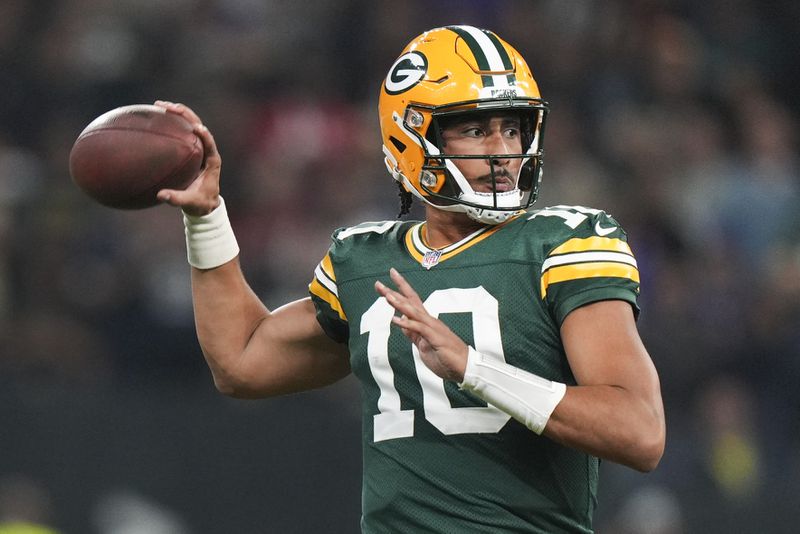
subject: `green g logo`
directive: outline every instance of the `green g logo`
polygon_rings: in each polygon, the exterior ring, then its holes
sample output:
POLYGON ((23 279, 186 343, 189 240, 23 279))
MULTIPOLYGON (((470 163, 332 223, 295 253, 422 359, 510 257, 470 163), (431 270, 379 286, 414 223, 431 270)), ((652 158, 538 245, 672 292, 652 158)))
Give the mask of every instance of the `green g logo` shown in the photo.
POLYGON ((427 71, 427 58, 420 52, 412 51, 400 56, 392 66, 385 80, 385 89, 388 94, 398 94, 408 90, 417 84, 425 75, 427 71))

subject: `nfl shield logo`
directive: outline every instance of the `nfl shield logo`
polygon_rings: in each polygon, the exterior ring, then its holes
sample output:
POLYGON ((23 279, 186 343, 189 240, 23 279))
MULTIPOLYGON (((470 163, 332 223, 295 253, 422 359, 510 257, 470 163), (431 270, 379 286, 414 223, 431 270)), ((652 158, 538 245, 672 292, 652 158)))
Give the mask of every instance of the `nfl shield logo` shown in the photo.
POLYGON ((429 269, 438 264, 442 254, 442 252, 438 250, 432 250, 425 253, 421 263, 424 268, 429 269))

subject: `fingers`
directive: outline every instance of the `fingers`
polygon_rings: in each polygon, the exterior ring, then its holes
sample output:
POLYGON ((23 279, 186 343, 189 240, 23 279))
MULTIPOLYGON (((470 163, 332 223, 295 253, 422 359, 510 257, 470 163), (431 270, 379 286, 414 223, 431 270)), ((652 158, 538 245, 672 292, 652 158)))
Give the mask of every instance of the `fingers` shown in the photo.
POLYGON ((219 193, 219 170, 207 167, 200 174, 185 190, 165 189, 158 191, 157 196, 158 200, 169 205, 182 208, 184 212, 190 215, 201 216, 209 213, 221 204, 219 193))
POLYGON ((392 282, 397 286, 396 291, 379 281, 375 281, 375 288, 400 315, 394 315, 391 320, 417 348, 420 356, 425 365, 441 378, 458 382, 463 381, 464 372, 468 351, 467 345, 442 321, 428 312, 418 294, 398 271, 392 267, 389 272, 392 282))
POLYGON ((188 107, 183 104, 159 100, 155 100, 154 105, 161 107, 170 112, 183 116, 186 120, 192 124, 194 133, 200 138, 203 143, 206 165, 215 164, 219 167, 219 155, 215 141, 213 136, 207 127, 203 125, 202 121, 198 115, 188 107))
POLYGON ((397 290, 392 289, 380 282, 376 280, 375 287, 379 294, 385 297, 390 304, 400 313, 413 320, 420 321, 432 317, 427 313, 419 296, 413 288, 396 269, 390 268, 390 277, 397 287, 397 290))
POLYGON ((192 124, 202 124, 202 122, 198 115, 192 110, 183 104, 170 102, 169 101, 155 100, 154 105, 161 107, 169 111, 183 116, 186 120, 192 124))
POLYGON ((157 194, 157 199, 162 202, 177 207, 182 207, 188 203, 186 196, 184 191, 168 189, 162 189, 157 194))
POLYGON ((194 191, 186 190, 163 189, 157 193, 157 197, 160 202, 176 207, 182 208, 185 213, 189 215, 200 216, 205 215, 213 211, 221 202, 219 195, 215 196, 200 194, 194 191))
POLYGON ((181 116, 192 124, 193 131, 202 142, 204 153, 204 162, 199 177, 184 190, 165 189, 158 192, 157 197, 160 201, 170 205, 182 208, 185 213, 192 215, 204 215, 210 213, 220 204, 219 191, 219 179, 221 164, 221 159, 213 136, 195 112, 183 104, 157 100, 154 105, 181 116))
POLYGON ((390 268, 390 277, 397 287, 400 293, 421 306, 422 304, 421 300, 415 290, 395 268, 390 268))
POLYGON ((158 191, 157 196, 158 200, 173 206, 186 208, 187 213, 194 215, 203 215, 212 211, 220 203, 218 195, 207 195, 203 193, 192 190, 192 187, 185 190, 165 189, 158 191))
POLYGON ((200 139, 204 148, 204 154, 205 168, 219 168, 221 165, 221 159, 213 136, 207 127, 199 123, 194 125, 193 131, 200 139))
POLYGON ((397 286, 399 291, 392 289, 379 281, 375 281, 375 289, 401 315, 393 317, 392 322, 400 327, 405 335, 414 338, 415 334, 425 336, 431 334, 431 323, 434 319, 427 311, 417 293, 393 267, 390 271, 390 277, 397 286))
POLYGON ((392 316, 392 323, 399 327, 404 335, 411 340, 413 344, 418 344, 421 339, 429 337, 432 333, 430 328, 424 323, 412 320, 404 315, 402 316, 392 316))
POLYGON ((416 303, 406 296, 390 288, 379 281, 375 281, 375 288, 378 293, 385 298, 390 305, 394 307, 397 312, 414 319, 418 319, 427 313, 422 305, 417 306, 416 303))

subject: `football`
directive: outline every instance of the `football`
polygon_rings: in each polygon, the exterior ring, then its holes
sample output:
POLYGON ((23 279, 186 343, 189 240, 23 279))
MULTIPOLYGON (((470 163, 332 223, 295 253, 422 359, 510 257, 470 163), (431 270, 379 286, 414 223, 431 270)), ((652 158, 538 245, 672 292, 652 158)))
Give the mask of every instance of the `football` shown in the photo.
POLYGON ((92 198, 105 206, 121 209, 141 209, 159 204, 155 194, 162 189, 184 189, 198 176, 203 160, 203 144, 193 132, 192 125, 182 117, 153 105, 129 105, 108 111, 89 123, 76 139, 70 153, 69 166, 72 179, 77 186, 92 198))

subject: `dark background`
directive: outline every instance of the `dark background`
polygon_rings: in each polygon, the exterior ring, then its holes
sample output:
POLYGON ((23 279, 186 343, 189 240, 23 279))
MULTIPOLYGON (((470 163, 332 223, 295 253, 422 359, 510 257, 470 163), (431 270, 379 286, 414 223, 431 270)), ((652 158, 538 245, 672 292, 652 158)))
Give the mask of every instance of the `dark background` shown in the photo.
POLYGON ((598 533, 795 532, 800 484, 800 176, 798 164, 799 5, 796 1, 714 0, 509 1, 223 0, 1 0, 0 19, 0 522, 25 516, 67 533, 357 532, 360 503, 359 394, 353 379, 321 391, 264 401, 236 401, 216 393, 194 336, 188 275, 179 213, 165 206, 138 212, 114 211, 94 204, 71 184, 67 164, 72 141, 91 119, 116 106, 164 99, 191 104, 213 131, 223 156, 223 191, 242 250, 242 266, 255 290, 270 308, 302 296, 334 228, 368 220, 393 219, 399 210, 395 187, 383 166, 376 109, 379 84, 409 39, 434 26, 465 22, 494 30, 525 56, 551 108, 545 144, 547 155, 540 205, 579 204, 607 210, 625 226, 642 274, 640 331, 660 372, 668 422, 668 446, 660 467, 648 476, 604 462, 596 524, 598 533))

